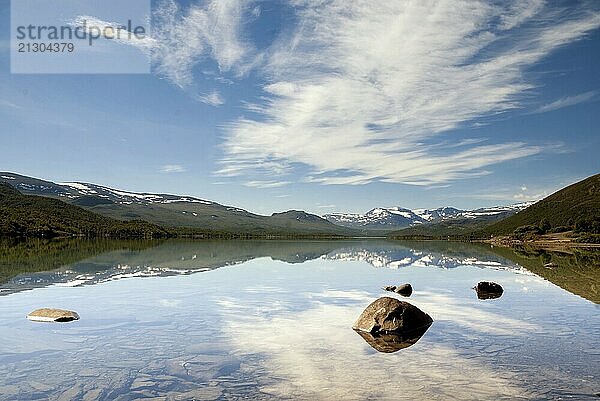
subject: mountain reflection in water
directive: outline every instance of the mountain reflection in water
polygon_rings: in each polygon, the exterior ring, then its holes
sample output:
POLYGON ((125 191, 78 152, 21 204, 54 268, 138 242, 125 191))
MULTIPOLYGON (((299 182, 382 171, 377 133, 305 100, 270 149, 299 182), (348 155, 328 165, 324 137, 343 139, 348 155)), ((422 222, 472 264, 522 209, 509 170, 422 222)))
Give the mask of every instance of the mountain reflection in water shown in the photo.
POLYGON ((438 241, 386 241, 382 240, 362 241, 181 241, 147 242, 91 241, 74 240, 63 242, 58 248, 53 241, 40 241, 6 245, 0 242, 0 269, 3 273, 0 288, 0 295, 51 285, 75 286, 88 285, 134 277, 154 277, 192 274, 265 257, 294 264, 316 259, 366 262, 377 268, 399 269, 409 266, 451 269, 461 266, 472 266, 486 269, 507 270, 526 275, 535 273, 570 291, 596 303, 600 303, 600 252, 577 250, 570 254, 561 254, 542 251, 514 251, 509 249, 495 248, 485 244, 475 244, 438 241), (558 267, 551 270, 543 267, 550 261, 558 267), (48 252, 48 248, 60 251, 48 252), (68 258, 80 257, 73 261, 68 258))

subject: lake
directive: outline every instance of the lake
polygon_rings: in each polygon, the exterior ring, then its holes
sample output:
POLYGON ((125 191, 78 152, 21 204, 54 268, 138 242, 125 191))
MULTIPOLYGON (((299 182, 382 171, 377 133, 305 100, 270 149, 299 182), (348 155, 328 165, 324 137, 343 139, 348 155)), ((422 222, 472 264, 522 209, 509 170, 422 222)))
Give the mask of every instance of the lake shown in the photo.
POLYGON ((487 245, 445 242, 335 241, 177 241, 152 242, 70 241, 9 243, 0 245, 0 400, 132 400, 136 399, 169 400, 295 399, 316 400, 446 400, 531 400, 596 399, 600 389, 600 252, 549 253, 544 251, 495 249, 487 245), (420 308, 435 320, 416 344, 392 353, 378 352, 351 328, 365 307, 381 296, 397 297, 420 308), (33 323, 24 316, 41 306, 76 310, 82 319, 67 323, 33 323), (480 281, 492 281, 502 285, 505 293, 498 299, 480 300, 472 287, 480 281), (411 283, 415 291, 408 299, 382 290, 382 286, 411 283))

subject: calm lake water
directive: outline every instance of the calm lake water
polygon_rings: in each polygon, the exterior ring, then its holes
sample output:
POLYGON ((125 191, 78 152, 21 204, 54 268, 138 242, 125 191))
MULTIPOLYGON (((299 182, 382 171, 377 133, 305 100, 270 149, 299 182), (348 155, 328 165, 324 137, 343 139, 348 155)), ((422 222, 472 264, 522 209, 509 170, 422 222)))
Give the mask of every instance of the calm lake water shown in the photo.
POLYGON ((116 400, 153 399, 174 400, 295 399, 316 400, 434 400, 597 399, 600 388, 600 270, 598 252, 577 252, 573 255, 493 249, 484 245, 450 243, 373 241, 276 241, 126 243, 73 241, 60 243, 30 243, 5 245, 0 252, 0 400, 116 400), (402 297, 382 290, 383 285, 411 283, 415 291, 407 300, 432 316, 434 323, 416 344, 394 353, 379 353, 350 328, 365 307, 380 296, 402 297), (68 323, 34 323, 25 319, 27 313, 42 306, 77 310, 82 320, 68 323), (505 288, 502 298, 480 301, 472 287, 482 279, 497 282, 505 288))

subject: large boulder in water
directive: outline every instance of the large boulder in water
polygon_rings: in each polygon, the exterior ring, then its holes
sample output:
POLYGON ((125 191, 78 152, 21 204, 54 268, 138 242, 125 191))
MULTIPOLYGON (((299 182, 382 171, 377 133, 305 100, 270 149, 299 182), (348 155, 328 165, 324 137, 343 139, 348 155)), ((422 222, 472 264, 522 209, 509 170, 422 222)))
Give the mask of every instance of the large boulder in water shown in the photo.
POLYGON ((476 291, 479 299, 495 299, 501 297, 503 293, 503 289, 501 285, 493 282, 487 282, 483 281, 478 283, 474 288, 476 291))
POLYGON ((45 308, 35 310, 28 315, 27 314, 27 319, 32 321, 45 322, 67 322, 80 319, 79 315, 75 312, 66 310, 59 309, 45 308))
POLYGON ((354 330, 365 332, 373 334, 394 332, 399 333, 408 333, 412 331, 416 331, 424 327, 429 327, 433 321, 429 315, 411 304, 391 297, 381 297, 369 305, 362 313, 353 326, 354 330))

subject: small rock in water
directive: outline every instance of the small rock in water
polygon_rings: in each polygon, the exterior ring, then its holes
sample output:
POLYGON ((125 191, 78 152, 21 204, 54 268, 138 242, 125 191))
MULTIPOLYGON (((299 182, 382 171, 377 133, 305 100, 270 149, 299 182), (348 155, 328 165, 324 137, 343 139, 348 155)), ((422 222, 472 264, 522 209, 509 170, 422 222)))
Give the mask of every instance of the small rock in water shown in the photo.
POLYGON ((34 310, 34 311, 27 315, 27 319, 32 321, 43 322, 68 322, 80 319, 79 315, 75 312, 66 310, 47 308, 45 308, 34 310))
POLYGON ((403 296, 408 297, 412 294, 412 286, 409 284, 403 284, 399 286, 392 285, 383 287, 383 290, 397 293, 403 296))
POLYGON ((403 285, 396 287, 395 292, 403 296, 408 297, 412 294, 413 290, 411 284, 403 284, 403 285))
POLYGON ((501 297, 503 293, 503 288, 499 284, 491 282, 479 282, 475 288, 477 295, 479 299, 495 299, 501 297))

